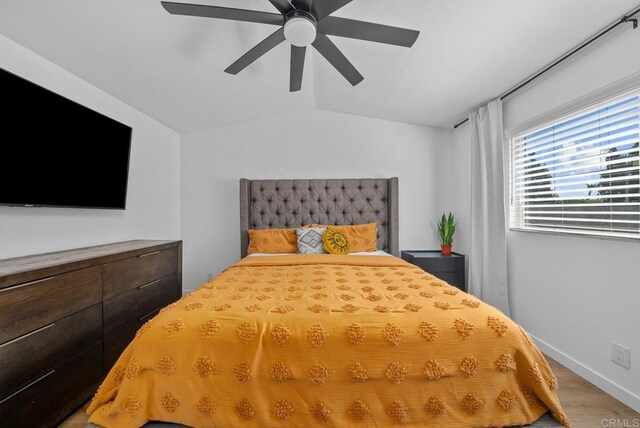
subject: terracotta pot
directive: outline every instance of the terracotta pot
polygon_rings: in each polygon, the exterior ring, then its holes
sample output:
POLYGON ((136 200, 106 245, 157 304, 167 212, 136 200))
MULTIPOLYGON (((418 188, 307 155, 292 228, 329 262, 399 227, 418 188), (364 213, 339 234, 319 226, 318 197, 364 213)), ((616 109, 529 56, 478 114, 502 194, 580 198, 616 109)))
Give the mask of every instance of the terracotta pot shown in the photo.
POLYGON ((452 253, 452 246, 450 245, 442 245, 441 248, 441 252, 443 256, 450 256, 452 253))

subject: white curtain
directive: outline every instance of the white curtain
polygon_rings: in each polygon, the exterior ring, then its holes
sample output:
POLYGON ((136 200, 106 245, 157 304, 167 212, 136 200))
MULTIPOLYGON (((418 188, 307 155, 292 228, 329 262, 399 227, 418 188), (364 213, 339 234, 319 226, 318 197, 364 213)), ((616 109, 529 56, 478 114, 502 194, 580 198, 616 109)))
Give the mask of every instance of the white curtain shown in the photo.
POLYGON ((509 317, 509 307, 507 281, 507 257, 506 244, 507 220, 505 197, 506 162, 504 156, 504 144, 502 118, 502 102, 498 99, 470 115, 472 153, 471 200, 471 236, 469 260, 469 292, 487 303, 496 307, 509 317))

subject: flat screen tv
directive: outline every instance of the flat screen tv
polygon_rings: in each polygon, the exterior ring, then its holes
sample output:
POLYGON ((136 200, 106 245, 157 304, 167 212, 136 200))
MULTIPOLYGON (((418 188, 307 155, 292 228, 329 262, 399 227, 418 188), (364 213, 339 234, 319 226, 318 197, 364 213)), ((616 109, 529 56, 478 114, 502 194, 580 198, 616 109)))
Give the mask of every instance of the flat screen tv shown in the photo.
POLYGON ((0 68, 0 103, 4 106, 0 115, 0 205, 19 206, 115 209, 125 209, 126 201, 132 128, 0 68))

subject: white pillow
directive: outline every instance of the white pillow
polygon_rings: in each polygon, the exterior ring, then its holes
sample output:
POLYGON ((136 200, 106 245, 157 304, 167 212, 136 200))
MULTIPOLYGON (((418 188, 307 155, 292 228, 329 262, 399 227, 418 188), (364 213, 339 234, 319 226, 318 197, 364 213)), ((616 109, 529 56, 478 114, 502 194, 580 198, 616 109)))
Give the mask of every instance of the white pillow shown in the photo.
POLYGON ((296 228, 298 251, 299 254, 327 254, 323 247, 323 236, 326 230, 326 227, 311 227, 307 228, 296 228))

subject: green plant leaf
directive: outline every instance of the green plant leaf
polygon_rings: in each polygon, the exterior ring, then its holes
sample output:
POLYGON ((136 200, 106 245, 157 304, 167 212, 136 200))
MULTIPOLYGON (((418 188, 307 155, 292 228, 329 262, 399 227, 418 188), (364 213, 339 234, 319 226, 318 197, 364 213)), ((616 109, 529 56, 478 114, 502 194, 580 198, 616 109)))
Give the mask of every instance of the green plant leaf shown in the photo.
POLYGON ((437 223, 438 232, 442 245, 450 246, 452 244, 453 238, 456 229, 455 216, 450 212, 448 216, 443 212, 441 219, 437 223))

